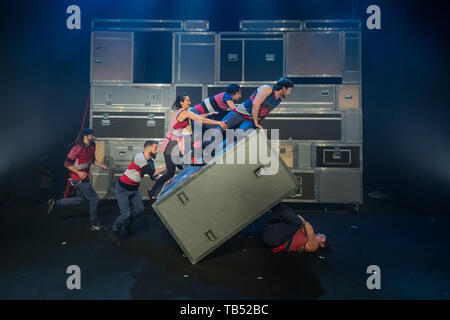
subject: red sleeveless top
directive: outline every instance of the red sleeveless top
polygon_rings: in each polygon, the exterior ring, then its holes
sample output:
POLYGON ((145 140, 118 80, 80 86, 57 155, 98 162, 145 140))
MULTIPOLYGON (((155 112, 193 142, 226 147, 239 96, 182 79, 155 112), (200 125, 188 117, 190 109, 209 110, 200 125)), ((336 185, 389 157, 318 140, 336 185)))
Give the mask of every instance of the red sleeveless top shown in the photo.
MULTIPOLYGON (((181 122, 177 120, 175 121, 177 121, 173 126, 174 129, 183 129, 187 127, 189 123, 188 119, 185 119, 185 120, 181 122)), ((181 114, 183 111, 180 112, 180 113, 181 114)))

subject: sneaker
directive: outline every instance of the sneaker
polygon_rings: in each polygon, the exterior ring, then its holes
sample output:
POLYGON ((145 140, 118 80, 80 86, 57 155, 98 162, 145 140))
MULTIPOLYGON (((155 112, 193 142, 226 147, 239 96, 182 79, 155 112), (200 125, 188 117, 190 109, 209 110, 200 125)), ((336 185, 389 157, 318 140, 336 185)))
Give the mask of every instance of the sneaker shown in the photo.
POLYGON ((119 232, 117 231, 112 230, 110 233, 110 239, 113 244, 117 246, 120 246, 121 242, 120 244, 120 239, 119 232))
POLYGON ((48 202, 48 215, 51 215, 54 209, 55 204, 55 200, 53 199, 49 199, 48 202))
POLYGON ((88 228, 92 231, 103 231, 108 230, 105 227, 100 224, 90 224, 92 225, 88 228))

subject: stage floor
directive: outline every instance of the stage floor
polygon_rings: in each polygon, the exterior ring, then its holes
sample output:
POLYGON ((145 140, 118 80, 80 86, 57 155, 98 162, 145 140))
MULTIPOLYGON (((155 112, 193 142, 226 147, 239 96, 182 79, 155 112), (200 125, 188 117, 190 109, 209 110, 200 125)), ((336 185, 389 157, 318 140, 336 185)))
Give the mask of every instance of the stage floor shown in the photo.
MULTIPOLYGON (((45 204, 30 208, 2 208, 0 218, 0 299, 450 299, 450 258, 448 254, 450 218, 442 216, 431 217, 412 213, 387 202, 368 199, 358 214, 343 210, 299 210, 317 231, 328 235, 334 247, 334 251, 312 254, 274 254, 260 246, 259 234, 269 215, 263 216, 195 266, 191 265, 147 202, 146 211, 131 225, 135 236, 124 239, 120 247, 113 246, 109 241, 108 232, 93 232, 88 230, 88 208, 84 206, 55 210, 54 216, 48 217, 45 204), (66 286, 67 275, 66 270, 69 265, 78 265, 81 269, 81 290, 68 290, 66 286), (369 275, 365 272, 369 265, 378 265, 381 269, 381 290, 368 290, 366 284, 369 275)), ((120 209, 111 201, 102 203, 100 210, 105 225, 110 227, 120 209)))

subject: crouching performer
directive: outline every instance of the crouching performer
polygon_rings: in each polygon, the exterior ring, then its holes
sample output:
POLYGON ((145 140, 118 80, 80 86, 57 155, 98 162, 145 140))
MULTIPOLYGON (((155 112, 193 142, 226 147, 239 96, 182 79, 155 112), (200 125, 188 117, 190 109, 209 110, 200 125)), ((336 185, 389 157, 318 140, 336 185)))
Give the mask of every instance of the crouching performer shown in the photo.
POLYGON ((144 151, 137 154, 136 155, 118 181, 115 186, 115 194, 120 210, 120 214, 115 221, 110 234, 110 238, 113 244, 120 245, 120 232, 122 228, 125 228, 128 234, 131 235, 131 225, 132 221, 136 216, 144 211, 144 205, 139 189, 141 179, 145 174, 149 175, 152 180, 155 180, 155 176, 167 170, 164 168, 155 169, 154 160, 158 152, 158 143, 150 140, 145 142, 144 147, 144 151))

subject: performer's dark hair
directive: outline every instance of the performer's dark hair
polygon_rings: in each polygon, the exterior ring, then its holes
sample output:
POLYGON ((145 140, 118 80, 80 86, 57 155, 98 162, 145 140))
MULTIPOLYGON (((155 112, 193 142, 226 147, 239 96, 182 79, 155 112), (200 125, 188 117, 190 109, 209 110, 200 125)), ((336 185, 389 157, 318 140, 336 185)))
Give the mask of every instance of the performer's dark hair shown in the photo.
MULTIPOLYGON (((69 147, 76 145, 84 146, 84 135, 82 131, 77 137, 74 143, 69 145, 69 147)), ((95 145, 95 142, 90 143, 95 145)))
POLYGON ((177 110, 181 108, 181 102, 183 102, 188 95, 189 94, 183 93, 179 94, 177 94, 176 99, 172 107, 175 110, 177 110))
POLYGON ((159 142, 157 142, 153 140, 150 140, 146 141, 144 145, 144 149, 149 146, 151 146, 158 143, 159 142))
POLYGON ((239 85, 235 84, 231 84, 226 88, 225 92, 231 95, 233 95, 241 91, 241 87, 239 85))
POLYGON ((284 87, 289 88, 293 88, 294 86, 294 84, 290 79, 286 78, 280 78, 276 83, 274 87, 275 90, 280 90, 284 87))

